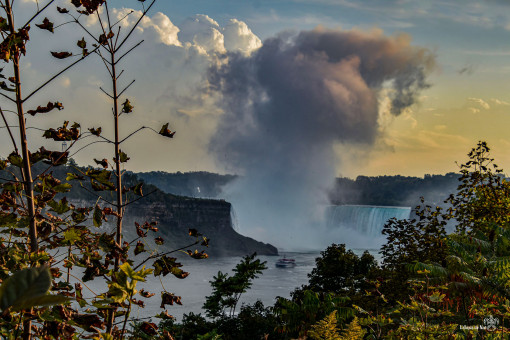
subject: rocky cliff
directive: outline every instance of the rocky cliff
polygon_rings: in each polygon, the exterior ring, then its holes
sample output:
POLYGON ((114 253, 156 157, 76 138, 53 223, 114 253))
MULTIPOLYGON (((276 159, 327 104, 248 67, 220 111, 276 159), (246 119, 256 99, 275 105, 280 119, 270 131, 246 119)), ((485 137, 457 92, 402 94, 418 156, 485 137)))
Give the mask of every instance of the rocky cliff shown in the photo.
POLYGON ((135 234, 134 222, 142 223, 146 221, 157 221, 161 236, 165 239, 165 246, 171 249, 179 248, 193 241, 187 231, 193 227, 210 240, 209 248, 198 247, 199 250, 205 250, 209 255, 218 256, 243 256, 255 252, 260 255, 279 255, 275 247, 241 235, 232 228, 231 213, 231 204, 223 200, 199 199, 164 194, 165 199, 156 200, 151 198, 150 202, 142 200, 138 201, 128 207, 126 213, 125 227, 128 234, 135 234))

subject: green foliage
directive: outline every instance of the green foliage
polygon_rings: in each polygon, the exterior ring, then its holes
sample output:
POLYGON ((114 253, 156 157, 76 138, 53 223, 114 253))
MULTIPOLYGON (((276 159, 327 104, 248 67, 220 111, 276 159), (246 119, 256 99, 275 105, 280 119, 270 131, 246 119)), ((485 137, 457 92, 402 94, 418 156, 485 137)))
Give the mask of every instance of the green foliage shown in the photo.
POLYGON ((359 326, 359 321, 357 317, 354 317, 354 318, 349 324, 346 329, 342 332, 340 339, 343 340, 362 340, 366 334, 366 330, 362 329, 360 325, 359 326))
POLYGON ((207 297, 203 307, 208 317, 215 318, 221 317, 225 314, 225 310, 229 308, 229 315, 233 317, 238 302, 242 294, 246 292, 251 286, 253 280, 259 276, 266 267, 266 262, 262 262, 258 259, 255 259, 256 253, 243 257, 240 263, 233 269, 234 273, 232 276, 220 272, 210 281, 213 291, 211 295, 207 297))
POLYGON ((295 295, 292 300, 279 297, 274 307, 274 312, 279 324, 278 330, 291 336, 303 336, 307 334, 311 326, 335 310, 337 311, 337 318, 341 325, 354 316, 355 310, 350 305, 349 298, 336 295, 332 293, 319 293, 308 290, 304 290, 299 296, 295 295))
MULTIPOLYGON (((340 340, 343 338, 339 335, 339 331, 337 327, 337 320, 336 315, 337 311, 335 310, 332 312, 323 319, 311 326, 311 330, 307 333, 311 339, 318 340, 340 340)), ((358 339, 357 337, 355 338, 348 338, 351 339, 358 339)))
POLYGON ((309 275, 309 283, 305 288, 318 292, 332 292, 338 294, 345 294, 350 296, 366 289, 366 280, 370 277, 375 277, 375 271, 377 264, 373 256, 366 251, 359 257, 350 250, 346 250, 345 245, 332 244, 326 250, 321 252, 321 257, 315 259, 316 266, 309 275))
POLYGON ((0 287, 0 308, 4 311, 9 308, 14 311, 18 311, 30 308, 36 306, 46 306, 65 303, 69 301, 67 297, 56 295, 49 295, 48 293, 51 286, 51 274, 47 266, 27 268, 15 273, 2 283, 0 287))

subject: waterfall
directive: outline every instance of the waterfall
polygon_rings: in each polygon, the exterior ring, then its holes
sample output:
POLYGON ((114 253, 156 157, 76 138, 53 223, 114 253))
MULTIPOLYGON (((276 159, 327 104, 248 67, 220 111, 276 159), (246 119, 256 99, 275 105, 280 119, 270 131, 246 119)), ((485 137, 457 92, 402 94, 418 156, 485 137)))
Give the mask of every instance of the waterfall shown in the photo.
POLYGON ((409 219, 411 211, 410 207, 376 206, 352 205, 341 205, 337 206, 329 206, 326 210, 326 224, 329 229, 340 229, 350 228, 355 230, 364 235, 377 237, 381 235, 382 230, 387 221, 392 218, 403 219, 409 219))
POLYGON ((234 230, 238 232, 239 232, 239 224, 238 220, 237 215, 236 213, 233 205, 231 205, 230 212, 231 225, 234 230))

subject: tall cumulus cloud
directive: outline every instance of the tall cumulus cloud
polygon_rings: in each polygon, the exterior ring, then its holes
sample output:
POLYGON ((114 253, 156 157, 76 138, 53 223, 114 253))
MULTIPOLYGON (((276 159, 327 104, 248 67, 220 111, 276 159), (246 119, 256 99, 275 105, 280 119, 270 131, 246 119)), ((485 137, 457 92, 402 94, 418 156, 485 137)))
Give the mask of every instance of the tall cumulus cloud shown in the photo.
POLYGON ((273 241, 287 247, 293 247, 293 238, 300 234, 311 240, 314 233, 312 225, 321 218, 316 206, 328 203, 324 193, 335 177, 335 159, 333 147, 336 143, 374 144, 379 131, 379 94, 383 91, 391 97, 391 114, 398 115, 415 103, 420 91, 428 87, 426 77, 434 67, 434 55, 426 49, 412 46, 408 35, 388 37, 380 31, 369 32, 330 30, 319 28, 311 31, 303 31, 296 35, 282 34, 264 41, 263 46, 250 55, 230 54, 228 63, 210 70, 209 80, 212 87, 221 93, 224 113, 209 148, 230 171, 243 173, 243 177, 228 190, 238 214, 242 231, 266 241, 273 241))

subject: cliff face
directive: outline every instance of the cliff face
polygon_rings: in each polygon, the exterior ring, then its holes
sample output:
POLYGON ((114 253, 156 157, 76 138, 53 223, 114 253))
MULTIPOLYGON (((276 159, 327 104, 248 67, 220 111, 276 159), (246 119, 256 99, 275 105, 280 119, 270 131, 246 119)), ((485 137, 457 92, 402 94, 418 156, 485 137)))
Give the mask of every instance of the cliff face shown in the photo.
POLYGON ((179 248, 192 243, 195 239, 189 236, 188 231, 192 227, 210 240, 209 247, 194 246, 189 249, 203 251, 212 256, 242 256, 251 254, 255 252, 259 255, 279 255, 275 247, 241 235, 232 228, 231 213, 231 204, 223 200, 200 199, 176 196, 164 194, 157 199, 148 195, 147 200, 142 199, 127 206, 124 222, 125 239, 129 241, 137 237, 134 222, 142 224, 146 221, 158 221, 158 234, 150 233, 155 236, 161 236, 165 241, 164 247, 169 250, 179 248))

